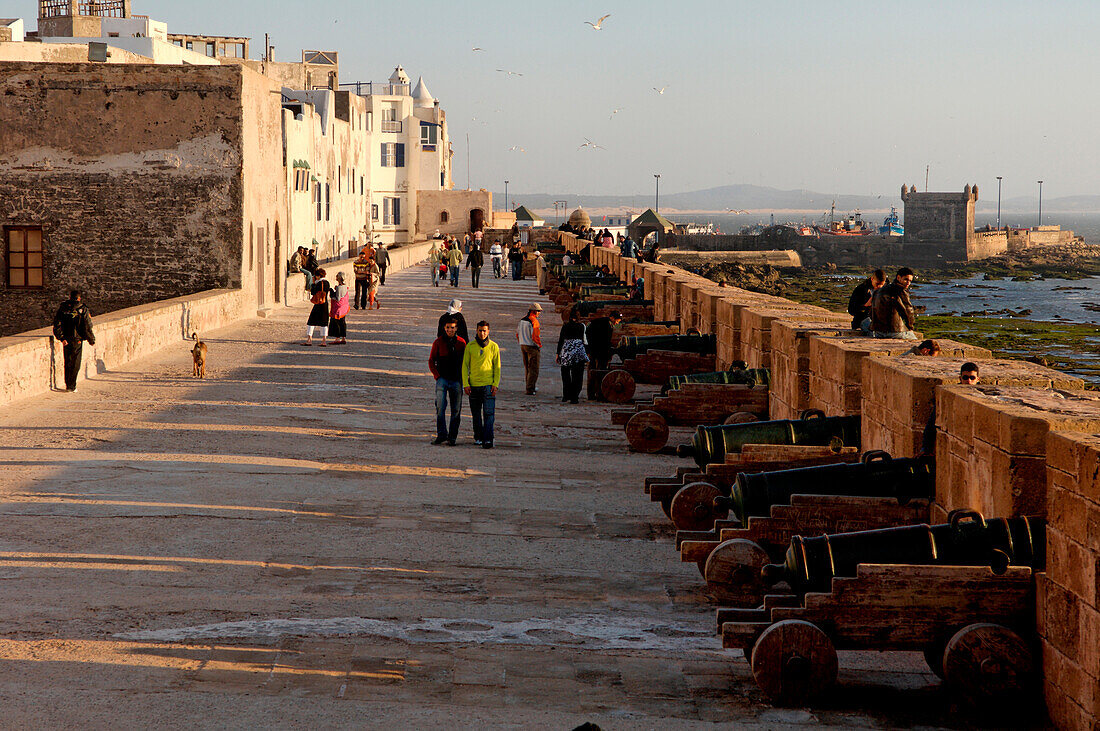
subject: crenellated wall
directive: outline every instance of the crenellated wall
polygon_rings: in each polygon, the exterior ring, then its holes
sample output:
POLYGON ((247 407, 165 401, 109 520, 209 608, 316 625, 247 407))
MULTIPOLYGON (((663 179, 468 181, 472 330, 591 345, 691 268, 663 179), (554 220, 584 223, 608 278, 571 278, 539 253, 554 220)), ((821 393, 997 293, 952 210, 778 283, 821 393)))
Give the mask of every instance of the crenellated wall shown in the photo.
MULTIPOLYGON (((671 266, 624 261, 616 250, 592 248, 589 255, 624 278, 644 276, 646 297, 655 300, 656 319, 679 319, 682 325, 716 333, 719 367, 728 367, 735 359, 771 369, 770 418, 795 418, 803 408, 820 408, 828 415, 862 415, 862 448, 886 450, 898 458, 920 454, 929 424, 937 466, 935 517, 943 519, 952 508, 975 508, 987 516, 1045 515, 1047 519, 1047 573, 1038 575, 1036 630, 1041 639, 1045 698, 1053 722, 1062 729, 1100 728, 1100 436, 1100 395, 1085 390, 1082 380, 1025 361, 993 359, 988 349, 960 342, 937 340, 943 352, 937 357, 910 354, 914 341, 870 339, 852 332, 849 316, 779 298, 723 286, 671 266), (977 361, 982 374, 979 386, 957 385, 959 368, 965 361, 977 361)), ((588 244, 566 236, 566 247, 576 252, 588 244)))

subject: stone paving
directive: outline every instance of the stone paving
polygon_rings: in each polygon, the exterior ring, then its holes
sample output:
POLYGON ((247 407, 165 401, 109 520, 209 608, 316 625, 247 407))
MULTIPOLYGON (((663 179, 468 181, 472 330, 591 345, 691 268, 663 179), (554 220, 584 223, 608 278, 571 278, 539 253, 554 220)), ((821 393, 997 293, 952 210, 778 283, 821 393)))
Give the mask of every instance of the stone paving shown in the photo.
POLYGON ((670 525, 640 489, 643 475, 672 473, 675 457, 629 454, 604 404, 560 404, 560 380, 551 361, 559 318, 543 300, 546 350, 538 395, 524 396, 515 324, 538 294, 533 283, 484 278, 481 289, 432 287, 424 266, 393 275, 380 293, 381 311, 350 312, 350 345, 302 348, 306 305, 278 311, 271 317, 200 335, 210 346, 207 381, 192 380, 186 344, 89 382, 75 394, 55 393, 0 410, 0 584, 6 612, 0 642, 0 694, 6 726, 321 727, 425 726, 570 728, 589 720, 605 728, 693 728, 709 723, 770 728, 799 724, 863 727, 944 725, 948 718, 940 686, 917 657, 842 653, 841 685, 826 706, 809 711, 771 708, 764 703, 739 652, 723 651, 713 631, 713 609, 695 568, 678 563, 670 525), (426 359, 437 319, 452 296, 462 297, 468 324, 487 318, 503 351, 504 381, 498 400, 497 449, 474 447, 467 408, 458 447, 434 447, 432 394, 426 359))

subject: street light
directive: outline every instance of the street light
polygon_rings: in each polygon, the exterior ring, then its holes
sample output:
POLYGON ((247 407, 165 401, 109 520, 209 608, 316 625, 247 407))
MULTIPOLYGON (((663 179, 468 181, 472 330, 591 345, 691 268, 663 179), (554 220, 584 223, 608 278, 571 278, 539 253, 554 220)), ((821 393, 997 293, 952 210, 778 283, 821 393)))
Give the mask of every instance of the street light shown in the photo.
POLYGON ((997 216, 997 229, 999 230, 1001 227, 1001 186, 1002 176, 997 176, 996 178, 998 181, 998 193, 997 216))
POLYGON ((561 215, 562 223, 564 223, 567 212, 567 200, 559 200, 554 202, 556 210, 560 203, 561 209, 561 215))
POLYGON ((506 197, 505 204, 505 211, 510 210, 508 206, 508 189, 509 181, 505 179, 505 199, 506 197))
POLYGON ((654 174, 656 181, 656 186, 655 209, 655 213, 659 213, 659 183, 661 175, 659 174, 654 174))
POLYGON ((1042 224, 1042 190, 1043 180, 1038 181, 1039 189, 1038 212, 1038 225, 1041 226, 1042 224))

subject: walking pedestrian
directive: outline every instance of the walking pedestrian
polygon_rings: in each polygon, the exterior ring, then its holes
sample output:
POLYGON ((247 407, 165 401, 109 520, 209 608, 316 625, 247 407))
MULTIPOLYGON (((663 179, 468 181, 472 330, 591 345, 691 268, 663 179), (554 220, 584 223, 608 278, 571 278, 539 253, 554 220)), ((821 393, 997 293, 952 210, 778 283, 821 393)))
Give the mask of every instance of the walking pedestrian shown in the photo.
POLYGON ((437 337, 444 335, 444 325, 448 319, 455 321, 457 326, 457 333, 464 341, 469 342, 467 324, 461 311, 463 305, 461 299, 452 299, 450 302, 446 311, 439 319, 437 331, 437 337))
POLYGON ((67 392, 75 392, 77 378, 81 366, 83 341, 87 340, 94 347, 95 341, 89 309, 82 303, 82 292, 73 289, 69 299, 61 304, 53 321, 53 336, 63 345, 64 377, 67 392))
POLYGON ((547 281, 548 279, 548 267, 545 258, 540 249, 534 252, 535 257, 537 286, 539 290, 539 295, 544 295, 548 287, 547 281))
POLYGON ((368 282, 370 275, 370 261, 367 248, 365 246, 360 252, 359 256, 353 264, 353 268, 355 280, 354 301, 354 309, 366 309, 367 305, 368 282))
POLYGON ((613 351, 613 343, 616 329, 622 320, 622 313, 614 312, 608 316, 594 319, 589 323, 586 333, 588 354, 595 369, 607 370, 613 351))
POLYGON ((493 270, 494 278, 500 279, 503 275, 502 268, 503 250, 499 242, 494 242, 490 247, 489 252, 493 270))
POLYGON ((532 304, 527 314, 520 321, 516 335, 520 345, 525 373, 525 386, 527 395, 534 395, 537 391, 537 381, 539 373, 539 366, 541 346, 540 325, 538 317, 543 308, 537 302, 532 304))
POLYGON ((475 444, 479 444, 486 450, 494 447, 495 401, 501 378, 501 366, 499 346, 490 339, 490 324, 483 320, 477 323, 474 342, 467 345, 464 353, 461 373, 464 390, 469 399, 472 418, 475 444))
POLYGON ((368 301, 367 305, 367 309, 373 308, 380 309, 380 303, 377 299, 377 295, 380 279, 380 269, 375 261, 371 258, 366 284, 368 301))
POLYGON ((908 292, 914 277, 913 271, 907 267, 903 267, 897 271, 894 281, 875 291, 872 297, 871 310, 871 326, 874 337, 881 338, 916 340, 915 327, 915 316, 908 292))
POLYGON ((342 272, 338 272, 335 277, 337 284, 332 289, 329 296, 330 300, 330 307, 328 327, 328 333, 333 339, 331 344, 346 344, 346 336, 347 330, 346 319, 349 309, 349 289, 345 283, 345 276, 342 272))
POLYGON ((307 338, 303 345, 310 347, 313 343, 313 335, 316 329, 321 338, 320 346, 327 346, 329 314, 328 295, 331 288, 329 282, 325 279, 326 273, 324 269, 318 268, 315 273, 315 278, 311 288, 311 302, 313 307, 307 320, 307 338))
POLYGON ((561 369, 562 381, 562 402, 578 403, 583 384, 585 366, 589 359, 585 349, 585 328, 576 312, 572 311, 569 316, 569 321, 562 326, 558 340, 556 360, 561 369))
POLYGON ((454 287, 459 287, 459 280, 460 266, 462 262, 463 255, 456 242, 454 246, 447 251, 447 263, 450 275, 450 285, 454 287))
POLYGON ((434 240, 428 253, 428 261, 431 272, 432 282, 433 286, 439 287, 439 280, 440 268, 443 258, 443 253, 434 240))
POLYGON ((519 243, 514 243, 509 253, 509 259, 511 266, 512 280, 519 281, 523 279, 522 271, 524 260, 524 253, 522 247, 519 243))
POLYGON ((480 272, 483 266, 484 260, 483 253, 480 248, 475 245, 471 247, 466 262, 466 268, 471 270, 471 282, 473 288, 479 288, 480 272))
POLYGON ((431 444, 438 445, 445 443, 453 447, 456 443, 460 422, 462 399, 462 369, 466 341, 457 335, 456 321, 449 319, 443 325, 443 333, 433 342, 428 361, 429 368, 435 380, 435 395, 437 436, 431 444), (449 423, 446 417, 448 399, 451 406, 449 423))
POLYGON ((374 260, 379 270, 379 281, 381 285, 385 285, 386 271, 390 260, 388 251, 384 245, 380 244, 375 253, 374 260))

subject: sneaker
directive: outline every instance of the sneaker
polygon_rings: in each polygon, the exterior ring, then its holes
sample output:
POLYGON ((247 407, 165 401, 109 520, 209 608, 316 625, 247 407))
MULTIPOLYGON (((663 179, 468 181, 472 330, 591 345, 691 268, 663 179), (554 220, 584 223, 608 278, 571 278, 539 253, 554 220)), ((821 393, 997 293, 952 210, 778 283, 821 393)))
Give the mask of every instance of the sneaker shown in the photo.
POLYGON ((483 444, 483 441, 479 439, 475 439, 474 442, 475 445, 479 445, 479 446, 483 444))
POLYGON ((492 449, 493 447, 493 443, 491 442, 485 442, 481 445, 483 449, 492 449))
POLYGON ((438 437, 432 441, 431 444, 434 445, 440 445, 447 441, 448 440, 444 437, 438 437))
POLYGON ((447 440, 446 442, 448 446, 456 446, 456 441, 454 440, 447 440))

